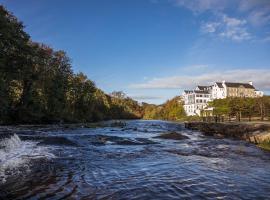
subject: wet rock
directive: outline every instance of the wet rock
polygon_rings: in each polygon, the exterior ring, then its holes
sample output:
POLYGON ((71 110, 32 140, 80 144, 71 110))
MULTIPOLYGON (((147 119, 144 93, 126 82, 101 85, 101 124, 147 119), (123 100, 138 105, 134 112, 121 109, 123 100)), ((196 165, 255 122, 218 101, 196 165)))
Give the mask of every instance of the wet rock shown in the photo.
POLYGON ((138 142, 126 139, 122 140, 120 140, 115 142, 114 144, 121 145, 138 145, 143 143, 138 143, 138 142))
POLYGON ((31 135, 20 135, 20 139, 24 141, 25 140, 27 140, 40 141, 46 138, 45 136, 31 135))
POLYGON ((126 123, 121 121, 116 121, 114 122, 113 122, 109 125, 112 127, 121 127, 122 128, 126 126, 126 123))
POLYGON ((94 135, 96 136, 92 136, 88 139, 91 144, 96 145, 105 145, 108 140, 109 142, 109 136, 103 135, 94 135))
POLYGON ((214 134, 214 137, 217 139, 221 139, 225 138, 224 135, 220 134, 214 134))
POLYGON ((40 143, 37 144, 40 145, 58 145, 73 146, 78 146, 78 144, 64 137, 44 137, 40 143))
POLYGON ((155 144, 157 143, 146 138, 130 138, 114 136, 100 135, 95 135, 97 136, 92 136, 90 140, 91 140, 90 142, 94 145, 104 145, 109 143, 115 145, 142 145, 155 144))
POLYGON ((164 139, 179 140, 188 139, 190 138, 186 136, 176 132, 168 132, 170 133, 165 133, 155 137, 154 138, 164 139))
POLYGON ((83 128, 100 128, 105 127, 105 124, 100 122, 95 122, 97 123, 87 123, 83 124, 83 128))
POLYGON ((137 127, 131 128, 132 127, 128 128, 124 128, 120 130, 122 131, 138 131, 138 128, 137 127))

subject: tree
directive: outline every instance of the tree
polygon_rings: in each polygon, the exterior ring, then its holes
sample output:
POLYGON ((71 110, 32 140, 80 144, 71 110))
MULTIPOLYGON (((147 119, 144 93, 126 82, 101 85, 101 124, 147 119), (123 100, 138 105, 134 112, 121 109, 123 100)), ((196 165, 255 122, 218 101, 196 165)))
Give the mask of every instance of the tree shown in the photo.
POLYGON ((175 97, 161 105, 156 105, 143 103, 142 107, 143 107, 144 112, 143 113, 144 119, 155 119, 174 120, 180 120, 186 117, 182 102, 179 96, 175 97))

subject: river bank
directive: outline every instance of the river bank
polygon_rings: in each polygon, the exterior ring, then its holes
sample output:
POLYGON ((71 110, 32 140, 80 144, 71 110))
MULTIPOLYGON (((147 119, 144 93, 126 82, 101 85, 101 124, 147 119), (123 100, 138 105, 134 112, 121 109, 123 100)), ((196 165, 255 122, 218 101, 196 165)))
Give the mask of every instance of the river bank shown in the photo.
POLYGON ((255 144, 260 147, 265 149, 270 150, 270 124, 268 123, 242 123, 238 122, 228 123, 222 123, 200 122, 185 122, 185 127, 192 130, 198 130, 209 136, 234 138, 244 140, 255 144))

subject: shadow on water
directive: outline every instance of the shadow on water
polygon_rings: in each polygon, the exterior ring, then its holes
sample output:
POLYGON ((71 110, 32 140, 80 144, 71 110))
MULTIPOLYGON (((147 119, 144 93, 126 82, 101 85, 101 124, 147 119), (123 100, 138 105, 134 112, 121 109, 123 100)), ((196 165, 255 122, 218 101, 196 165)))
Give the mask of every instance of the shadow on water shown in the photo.
POLYGON ((36 130, 20 130, 15 134, 7 131, 0 136, 0 199, 177 199, 181 198, 188 199, 215 199, 219 198, 226 199, 267 199, 270 195, 270 153, 260 150, 256 146, 242 141, 229 139, 208 137, 197 132, 184 129, 182 124, 170 122, 134 120, 125 122, 123 126, 107 126, 95 128, 59 129, 48 129, 44 130, 40 127, 36 130))

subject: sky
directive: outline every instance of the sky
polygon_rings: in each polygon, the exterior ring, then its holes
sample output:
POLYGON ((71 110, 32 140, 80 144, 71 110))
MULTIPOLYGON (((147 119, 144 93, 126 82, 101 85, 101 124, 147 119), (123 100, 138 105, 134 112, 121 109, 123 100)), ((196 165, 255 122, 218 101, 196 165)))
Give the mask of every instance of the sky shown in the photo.
POLYGON ((56 50, 65 50, 72 61, 72 65, 75 73, 82 72, 95 82, 98 87, 108 93, 115 91, 123 91, 129 96, 141 102, 160 104, 173 97, 181 94, 184 89, 193 89, 197 84, 206 85, 223 80, 237 82, 244 82, 253 81, 256 88, 270 94, 270 0, 75 0, 0 0, 0 4, 4 6, 22 21, 25 26, 25 31, 31 35, 33 41, 41 42, 50 46, 56 50))

